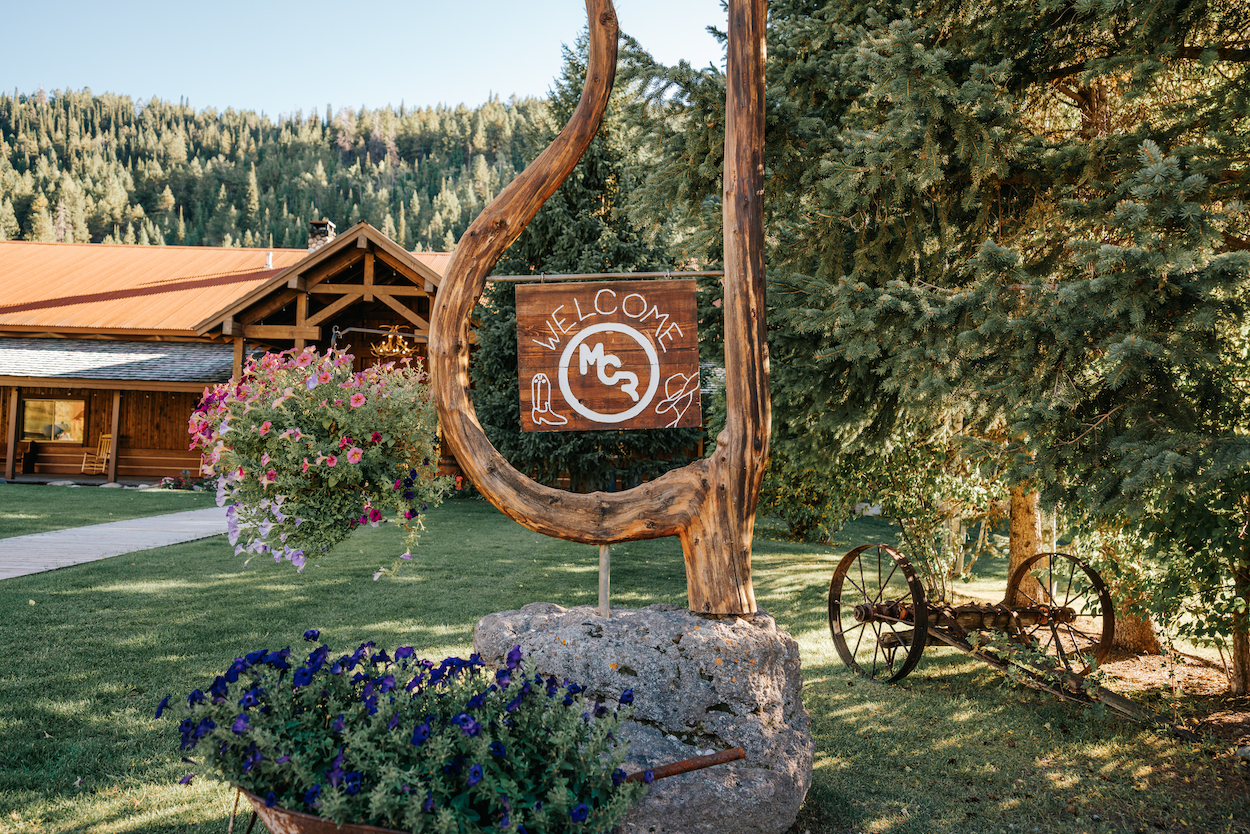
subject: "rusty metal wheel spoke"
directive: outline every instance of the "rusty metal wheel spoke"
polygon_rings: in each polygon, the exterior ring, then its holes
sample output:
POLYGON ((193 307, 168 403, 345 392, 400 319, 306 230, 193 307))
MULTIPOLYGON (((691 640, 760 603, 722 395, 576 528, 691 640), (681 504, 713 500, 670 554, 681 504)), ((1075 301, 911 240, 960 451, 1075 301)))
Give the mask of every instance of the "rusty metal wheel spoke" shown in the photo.
POLYGON ((1076 674, 1085 674, 1098 662, 1104 661, 1110 653, 1114 632, 1114 609, 1108 590, 1098 575, 1085 561, 1066 553, 1041 553, 1019 565, 1008 582, 1005 599, 1014 602, 1021 612, 1038 608, 1043 616, 1037 622, 1021 626, 1018 622, 1009 629, 1014 640, 1055 659, 1056 665, 1076 674), (1030 578, 1038 583, 1038 592, 1034 593, 1027 587, 1030 578))
POLYGON ((854 549, 839 562, 830 584, 828 613, 831 635, 840 657, 849 667, 868 678, 889 682, 900 680, 913 669, 923 652, 927 635, 927 609, 923 586, 909 562, 893 548, 886 545, 866 545, 854 549), (904 654, 900 662, 898 655, 900 649, 904 654))

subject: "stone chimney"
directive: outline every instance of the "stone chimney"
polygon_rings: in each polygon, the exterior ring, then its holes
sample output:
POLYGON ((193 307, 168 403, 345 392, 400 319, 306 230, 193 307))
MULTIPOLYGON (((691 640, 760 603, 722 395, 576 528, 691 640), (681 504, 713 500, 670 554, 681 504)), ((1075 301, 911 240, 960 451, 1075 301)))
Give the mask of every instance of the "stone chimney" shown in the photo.
POLYGON ((333 240, 336 235, 336 227, 334 223, 327 219, 311 221, 309 230, 308 247, 309 252, 315 251, 333 240))

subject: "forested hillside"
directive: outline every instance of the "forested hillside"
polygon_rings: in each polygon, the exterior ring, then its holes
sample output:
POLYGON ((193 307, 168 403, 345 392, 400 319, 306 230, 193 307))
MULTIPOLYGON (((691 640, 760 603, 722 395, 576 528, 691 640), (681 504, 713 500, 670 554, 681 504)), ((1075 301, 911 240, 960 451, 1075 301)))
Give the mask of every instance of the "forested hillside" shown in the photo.
POLYGON ((326 217, 343 229, 364 219, 410 249, 450 250, 473 217, 535 154, 528 140, 548 117, 544 99, 492 101, 477 107, 328 111, 271 118, 249 111, 196 110, 186 104, 80 92, 0 94, 0 239, 243 246, 304 247, 309 220, 326 217))

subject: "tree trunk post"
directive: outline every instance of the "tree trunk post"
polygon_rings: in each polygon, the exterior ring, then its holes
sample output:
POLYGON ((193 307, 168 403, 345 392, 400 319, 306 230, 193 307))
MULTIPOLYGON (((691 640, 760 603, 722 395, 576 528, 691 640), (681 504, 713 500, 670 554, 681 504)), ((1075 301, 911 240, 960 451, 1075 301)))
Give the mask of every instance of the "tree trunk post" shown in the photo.
MULTIPOLYGON (((1039 493, 1023 484, 1016 484, 1010 488, 1009 537, 1009 559, 1008 576, 1014 576, 1018 567, 1030 558, 1040 552, 1041 536, 1041 521, 1039 509, 1039 493)), ((1025 576, 1016 589, 1039 603, 1043 601, 1041 586, 1033 576, 1025 576)), ((1024 600, 1019 598, 1006 600, 1009 605, 1023 604, 1024 600)))

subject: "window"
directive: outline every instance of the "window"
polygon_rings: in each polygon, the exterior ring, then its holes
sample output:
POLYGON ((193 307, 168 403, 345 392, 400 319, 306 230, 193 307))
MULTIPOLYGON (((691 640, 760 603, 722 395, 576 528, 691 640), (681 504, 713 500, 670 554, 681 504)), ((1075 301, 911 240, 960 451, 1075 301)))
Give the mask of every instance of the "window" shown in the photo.
POLYGON ((35 399, 24 401, 22 440, 57 441, 83 443, 85 435, 85 418, 86 404, 84 400, 48 400, 35 399))

